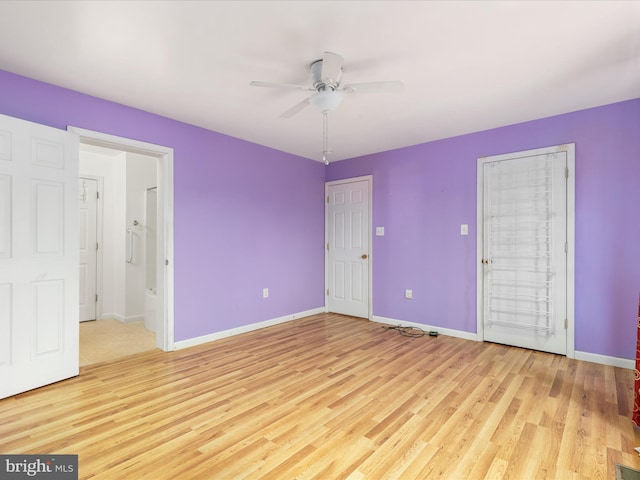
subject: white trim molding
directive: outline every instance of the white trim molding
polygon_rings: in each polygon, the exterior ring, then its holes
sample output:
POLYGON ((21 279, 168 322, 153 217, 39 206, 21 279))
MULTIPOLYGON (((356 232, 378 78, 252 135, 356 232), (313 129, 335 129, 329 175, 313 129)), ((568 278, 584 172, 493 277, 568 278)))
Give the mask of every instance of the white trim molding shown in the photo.
POLYGON ((176 351, 177 350, 199 345, 228 337, 250 332, 256 330, 318 314, 325 313, 325 307, 320 307, 309 310, 276 318, 239 327, 189 339, 173 343, 176 351))
POLYGON ((635 368, 635 360, 626 359, 624 358, 614 357, 591 353, 579 351, 575 351, 575 359, 604 365, 634 370, 635 368))
POLYGON ((388 318, 374 315, 372 319, 373 322, 396 326, 407 327, 413 327, 421 329, 427 332, 432 331, 436 331, 440 334, 444 335, 468 340, 477 341, 477 335, 474 333, 451 329, 414 322, 410 322, 406 321, 388 318))
MULTIPOLYGON (((426 332, 433 331, 437 331, 439 334, 474 341, 482 341, 473 333, 462 331, 449 329, 441 327, 423 324, 415 322, 410 322, 394 319, 377 316, 373 316, 372 321, 388 325, 406 327, 414 327, 422 329, 426 332)), ((585 361, 593 363, 633 370, 635 367, 635 360, 608 356, 579 351, 575 351, 575 359, 581 361, 585 361)))
POLYGON ((113 313, 111 314, 105 314, 102 319, 107 319, 105 320, 111 319, 116 320, 123 323, 129 323, 139 321, 144 321, 144 315, 122 316, 124 315, 113 313))

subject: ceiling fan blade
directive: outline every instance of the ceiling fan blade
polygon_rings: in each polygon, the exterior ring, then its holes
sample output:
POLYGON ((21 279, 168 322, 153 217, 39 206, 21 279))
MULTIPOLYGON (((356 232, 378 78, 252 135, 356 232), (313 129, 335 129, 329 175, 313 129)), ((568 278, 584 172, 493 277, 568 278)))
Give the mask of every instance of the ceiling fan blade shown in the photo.
POLYGON ((372 93, 395 92, 400 92, 404 90, 404 84, 400 81, 384 81, 380 82, 372 82, 348 84, 343 86, 342 89, 347 93, 372 93))
POLYGON ((332 85, 337 85, 340 80, 342 68, 344 61, 343 57, 337 54, 330 52, 324 52, 322 62, 321 80, 323 84, 332 85))
POLYGON ((249 83, 252 86, 264 87, 275 88, 281 88, 301 90, 310 91, 314 90, 310 87, 301 85, 293 84, 280 83, 270 82, 257 81, 253 81, 249 83))
POLYGON ((308 105, 309 105, 309 98, 306 98, 306 99, 287 110, 280 115, 281 118, 289 118, 293 116, 303 109, 308 105))

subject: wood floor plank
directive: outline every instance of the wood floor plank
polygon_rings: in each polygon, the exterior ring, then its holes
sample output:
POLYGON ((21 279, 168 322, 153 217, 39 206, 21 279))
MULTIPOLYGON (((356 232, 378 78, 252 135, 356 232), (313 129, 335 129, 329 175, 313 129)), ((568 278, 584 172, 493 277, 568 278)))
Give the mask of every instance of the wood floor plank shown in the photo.
POLYGON ((78 377, 0 401, 0 453, 77 453, 80 479, 281 479, 285 478, 352 479, 508 479, 538 478, 561 479, 614 478, 614 462, 640 469, 640 458, 632 449, 640 444, 640 434, 629 420, 633 398, 633 371, 528 350, 443 336, 406 338, 380 324, 334 314, 321 314, 175 352, 145 352, 114 361, 83 367, 78 377))

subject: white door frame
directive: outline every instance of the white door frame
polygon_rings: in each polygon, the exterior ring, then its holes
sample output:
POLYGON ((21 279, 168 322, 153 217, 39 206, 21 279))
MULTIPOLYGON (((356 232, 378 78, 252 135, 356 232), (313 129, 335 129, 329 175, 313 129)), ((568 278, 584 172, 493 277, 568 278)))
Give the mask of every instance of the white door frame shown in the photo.
POLYGON ((503 158, 512 158, 515 154, 540 155, 562 151, 567 151, 566 205, 567 211, 566 223, 567 245, 566 267, 567 271, 566 299, 567 337, 567 358, 575 358, 574 293, 574 286, 575 218, 575 143, 555 146, 487 157, 478 158, 477 163, 477 253, 476 257, 477 273, 477 310, 476 314, 477 320, 477 341, 484 341, 483 306, 483 292, 484 270, 481 260, 483 256, 483 212, 484 197, 483 168, 484 164, 493 161, 498 161, 503 158))
POLYGON ((329 194, 329 187, 335 185, 365 181, 367 182, 368 205, 368 216, 369 227, 368 236, 369 246, 368 285, 368 320, 372 320, 373 314, 372 282, 373 274, 373 262, 374 258, 373 251, 372 235, 373 227, 372 215, 373 205, 372 201, 373 175, 362 176, 325 182, 325 312, 329 311, 327 290, 328 291, 330 282, 329 275, 329 253, 326 246, 329 242, 329 211, 327 198, 329 194))
POLYGON ((102 314, 103 288, 103 281, 102 277, 103 273, 103 250, 104 246, 103 241, 103 202, 104 178, 100 176, 88 175, 80 173, 79 178, 82 179, 96 180, 97 184, 98 200, 96 207, 96 240, 99 246, 96 253, 96 293, 98 297, 95 308, 96 314, 96 320, 100 319, 102 314))
POLYGON ((158 245, 157 271, 163 278, 158 282, 157 291, 159 320, 156 332, 156 346, 165 351, 174 351, 174 242, 174 200, 173 177, 173 149, 168 147, 148 143, 71 126, 67 126, 68 131, 77 134, 81 143, 130 152, 158 158, 158 208, 162 210, 159 216, 158 233, 158 245))

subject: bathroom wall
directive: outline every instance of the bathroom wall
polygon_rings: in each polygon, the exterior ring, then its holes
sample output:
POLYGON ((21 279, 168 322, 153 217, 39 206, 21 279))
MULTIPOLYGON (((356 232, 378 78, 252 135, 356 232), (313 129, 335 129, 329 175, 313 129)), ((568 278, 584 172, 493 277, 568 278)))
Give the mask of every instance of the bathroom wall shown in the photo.
POLYGON ((145 267, 145 233, 144 226, 146 189, 156 185, 156 158, 112 150, 82 146, 80 156, 80 176, 86 175, 103 179, 103 189, 98 208, 102 208, 103 228, 103 237, 101 242, 102 266, 101 282, 102 286, 99 319, 112 318, 122 321, 133 321, 143 319, 144 311, 145 267), (134 255, 131 263, 126 262, 128 250, 126 228, 132 228, 134 239, 134 255), (134 219, 141 223, 137 226, 133 226, 134 219))
POLYGON ((144 316, 144 302, 146 263, 145 239, 146 235, 145 224, 146 189, 156 185, 156 158, 136 154, 126 153, 126 191, 125 234, 128 227, 133 231, 133 250, 132 261, 125 264, 125 314, 123 320, 128 321, 141 320, 144 316), (133 222, 138 222, 137 227, 133 222))

